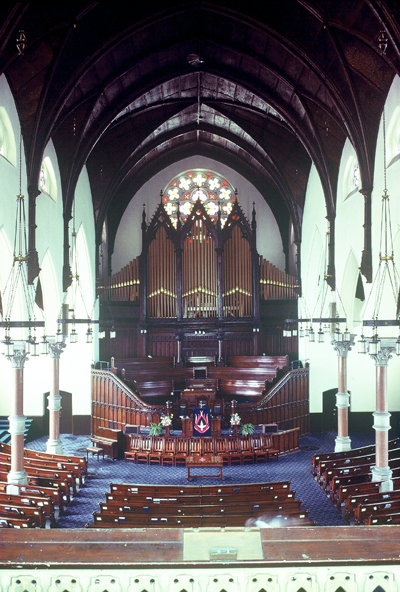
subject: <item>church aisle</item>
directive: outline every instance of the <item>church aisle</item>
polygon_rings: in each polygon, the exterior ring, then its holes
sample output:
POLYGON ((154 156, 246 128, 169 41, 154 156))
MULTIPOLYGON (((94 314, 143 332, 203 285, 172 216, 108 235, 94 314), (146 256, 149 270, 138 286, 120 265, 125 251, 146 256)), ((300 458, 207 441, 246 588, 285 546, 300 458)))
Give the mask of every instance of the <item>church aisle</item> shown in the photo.
MULTIPOLYGON (((309 519, 316 521, 318 526, 338 526, 347 524, 339 514, 313 478, 310 471, 311 459, 316 451, 327 452, 334 450, 335 432, 328 432, 321 434, 312 434, 300 439, 300 450, 280 457, 278 462, 274 461, 264 464, 223 467, 223 484, 290 480, 292 489, 296 491, 296 498, 302 500, 302 510, 309 510, 309 519)), ((93 524, 92 512, 99 510, 99 501, 105 501, 104 493, 110 490, 110 482, 116 482, 138 484, 157 484, 186 485, 186 467, 168 467, 137 465, 131 462, 118 461, 107 458, 98 460, 89 456, 88 475, 86 482, 59 520, 56 528, 83 528, 88 523, 93 524)), ((90 445, 90 436, 75 436, 62 433, 61 438, 65 454, 86 455, 86 447, 90 445)), ((351 435, 352 444, 354 448, 374 443, 374 434, 357 433, 351 435)), ((46 447, 47 435, 27 444, 27 448, 44 451, 46 447)), ((200 484, 219 484, 218 478, 203 480, 198 480, 200 484)))

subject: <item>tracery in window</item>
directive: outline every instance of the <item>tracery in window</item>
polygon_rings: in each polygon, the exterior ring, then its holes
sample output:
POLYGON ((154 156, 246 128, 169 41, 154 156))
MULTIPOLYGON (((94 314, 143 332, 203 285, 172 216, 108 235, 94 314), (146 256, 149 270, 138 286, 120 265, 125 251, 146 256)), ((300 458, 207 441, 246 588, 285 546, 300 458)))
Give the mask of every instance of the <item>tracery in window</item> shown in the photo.
POLYGON ((39 188, 42 193, 45 193, 51 197, 55 201, 57 201, 57 185, 53 166, 51 161, 49 157, 45 157, 42 163, 39 178, 39 188))
POLYGON ((223 177, 217 173, 212 172, 199 169, 195 169, 182 173, 173 179, 167 186, 162 196, 164 207, 176 228, 179 216, 181 223, 185 223, 193 207, 194 203, 198 200, 203 204, 212 222, 216 223, 220 211, 221 219, 221 225, 224 225, 232 209, 236 199, 235 191, 231 184, 223 177))
POLYGON ((343 181, 343 190, 344 200, 345 200, 352 195, 358 191, 361 183, 360 174, 359 164, 355 156, 353 155, 349 157, 346 166, 343 181))

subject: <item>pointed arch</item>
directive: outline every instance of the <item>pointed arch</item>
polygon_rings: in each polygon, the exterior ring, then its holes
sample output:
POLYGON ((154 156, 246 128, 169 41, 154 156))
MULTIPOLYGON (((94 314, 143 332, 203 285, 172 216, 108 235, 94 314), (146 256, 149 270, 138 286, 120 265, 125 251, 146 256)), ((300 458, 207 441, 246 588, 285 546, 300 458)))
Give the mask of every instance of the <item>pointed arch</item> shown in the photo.
POLYGON ((42 291, 43 301, 43 307, 46 323, 46 329, 48 334, 55 334, 57 330, 57 319, 60 313, 61 304, 59 294, 59 288, 57 280, 57 276, 52 258, 49 250, 47 250, 41 262, 41 269, 39 279, 42 291))
MULTIPOLYGON (((339 292, 344 309, 343 313, 346 315, 349 329, 355 324, 359 324, 361 316, 361 312, 363 304, 361 297, 363 290, 362 278, 360 279, 360 272, 356 257, 353 249, 350 249, 344 269, 339 292), (361 291, 360 288, 360 282, 361 280, 361 291)), ((340 303, 337 304, 340 308, 340 303)))

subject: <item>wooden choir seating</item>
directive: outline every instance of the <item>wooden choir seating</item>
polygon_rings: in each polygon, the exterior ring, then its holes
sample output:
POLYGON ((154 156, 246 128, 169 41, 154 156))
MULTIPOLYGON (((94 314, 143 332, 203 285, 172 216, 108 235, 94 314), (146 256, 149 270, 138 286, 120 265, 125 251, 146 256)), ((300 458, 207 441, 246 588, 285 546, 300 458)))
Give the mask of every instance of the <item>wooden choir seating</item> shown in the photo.
POLYGON ((372 482, 372 474, 371 470, 375 462, 375 446, 369 446, 340 453, 332 453, 313 455, 311 470, 317 481, 325 490, 329 490, 330 498, 340 512, 344 508, 344 515, 347 520, 356 524, 372 525, 377 524, 399 524, 400 520, 396 514, 400 514, 400 455, 399 438, 389 441, 389 465, 392 470, 393 485, 394 490, 390 492, 380 492, 380 482, 372 482))
POLYGON ((100 512, 93 512, 94 523, 85 526, 97 528, 123 527, 128 528, 149 527, 210 527, 245 526, 248 521, 255 521, 260 515, 265 523, 273 521, 281 525, 300 526, 316 524, 308 520, 308 511, 301 510, 301 501, 295 499, 295 492, 290 489, 290 482, 210 486, 177 486, 110 484, 111 492, 105 494, 106 502, 100 502, 100 512))
POLYGON ((55 455, 24 449, 24 468, 27 473, 28 485, 19 485, 19 494, 7 494, 7 477, 11 467, 11 448, 9 444, 1 443, 0 448, 0 528, 38 528, 52 525, 68 504, 84 481, 87 471, 86 460, 82 457, 73 457, 65 455, 55 455))
POLYGON ((261 368, 272 369, 287 370, 289 366, 289 359, 287 355, 283 356, 239 356, 229 355, 226 360, 226 364, 228 367, 249 368, 261 368))
MULTIPOLYGON (((280 449, 274 447, 274 443, 279 441, 272 439, 278 434, 256 434, 252 436, 233 436, 195 437, 182 437, 168 436, 152 437, 141 434, 130 434, 130 448, 125 451, 125 460, 131 460, 136 463, 155 464, 163 465, 168 464, 176 466, 177 462, 185 464, 186 455, 203 455, 207 454, 222 456, 225 465, 267 462, 272 458, 278 459, 280 449)), ((282 443, 285 447, 288 441, 282 438, 282 443)))
MULTIPOLYGON (((143 366, 138 365, 134 376, 129 376, 130 384, 136 381, 136 387, 131 387, 112 372, 101 370, 92 370, 92 398, 93 434, 97 436, 97 426, 107 426, 124 431, 126 423, 148 427, 151 422, 158 422, 161 414, 167 413, 167 404, 172 398, 172 405, 168 409, 173 415, 173 430, 181 429, 179 418, 189 413, 185 402, 180 395, 185 390, 203 391, 209 388, 217 390, 204 393, 214 415, 221 416, 222 427, 227 427, 232 409, 232 400, 237 401, 237 410, 243 422, 255 425, 277 423, 279 431, 299 427, 301 435, 309 434, 309 368, 290 371, 277 381, 275 369, 268 382, 265 368, 208 367, 207 379, 193 379, 192 368, 174 368, 165 366, 160 369, 151 371, 150 376, 143 366), (142 395, 139 391, 141 382, 146 384, 142 395), (217 411, 213 408, 217 403, 217 411)), ((184 392, 182 397, 189 396, 196 400, 196 393, 188 394, 184 392)))

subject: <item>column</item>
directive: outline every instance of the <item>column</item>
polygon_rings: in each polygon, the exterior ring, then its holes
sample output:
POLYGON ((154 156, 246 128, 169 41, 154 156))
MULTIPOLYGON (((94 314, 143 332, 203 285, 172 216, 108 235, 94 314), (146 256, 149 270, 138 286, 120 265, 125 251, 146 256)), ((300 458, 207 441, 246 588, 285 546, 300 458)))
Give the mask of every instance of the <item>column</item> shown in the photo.
POLYGON ((24 443, 25 417, 23 414, 23 375, 24 365, 27 354, 24 341, 16 341, 14 344, 14 353, 10 356, 6 356, 14 369, 14 388, 11 412, 9 418, 9 432, 11 435, 11 469, 7 476, 7 493, 12 494, 19 494, 19 485, 28 485, 27 474, 24 468, 24 443))
POLYGON ((179 322, 182 318, 182 285, 183 281, 182 268, 182 260, 183 248, 176 248, 175 253, 176 251, 176 284, 177 292, 176 315, 177 319, 179 322))
POLYGON ((348 352, 354 344, 354 336, 351 335, 351 341, 338 341, 332 340, 332 344, 338 355, 338 392, 336 395, 336 406, 338 410, 338 434, 335 441, 335 452, 339 452, 346 451, 351 449, 351 441, 348 434, 348 419, 349 397, 347 390, 347 362, 348 352))
POLYGON ((375 429, 375 466, 372 470, 372 481, 377 481, 381 482, 380 491, 384 492, 393 490, 392 472, 389 466, 388 437, 388 433, 390 428, 390 413, 388 412, 387 395, 387 372, 388 362, 395 348, 391 346, 385 346, 382 339, 381 350, 378 354, 370 354, 370 357, 375 360, 376 372, 376 410, 373 414, 374 420, 373 428, 375 429))
POLYGON ((362 252, 362 256, 360 269, 368 283, 372 283, 373 276, 372 269, 372 235, 371 212, 371 196, 372 190, 369 188, 364 188, 359 191, 364 196, 364 248, 362 252))
POLYGON ((222 320, 223 316, 223 300, 222 293, 223 289, 222 270, 222 248, 216 248, 217 260, 217 316, 218 320, 222 320))
POLYGON ((224 366, 225 364, 223 356, 223 340, 224 336, 222 332, 218 332, 217 336, 218 344, 218 353, 217 366, 224 366))
POLYGON ((53 342, 49 342, 49 347, 51 366, 51 383, 50 394, 48 397, 49 421, 49 438, 46 445, 46 452, 52 454, 63 454, 62 444, 60 438, 60 423, 61 397, 59 393, 59 362, 62 351, 65 346, 64 342, 59 343, 53 342))
POLYGON ((183 367, 182 350, 182 344, 183 336, 182 334, 178 334, 177 336, 176 334, 177 346, 177 356, 175 364, 176 367, 183 367))

